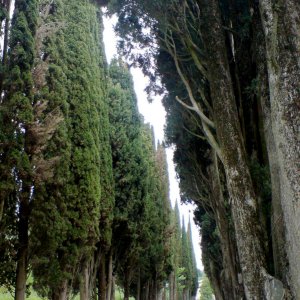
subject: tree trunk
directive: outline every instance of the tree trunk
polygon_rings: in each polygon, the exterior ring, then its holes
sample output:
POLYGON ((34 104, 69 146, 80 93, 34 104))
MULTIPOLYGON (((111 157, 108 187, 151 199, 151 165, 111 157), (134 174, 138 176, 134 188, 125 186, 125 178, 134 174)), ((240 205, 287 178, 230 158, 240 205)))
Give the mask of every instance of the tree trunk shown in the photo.
POLYGON ((150 284, 149 279, 146 284, 145 291, 145 299, 148 300, 149 298, 149 294, 150 284))
POLYGON ((98 284, 99 284, 98 291, 98 296, 99 300, 106 300, 106 255, 103 253, 101 256, 99 269, 99 273, 98 284))
POLYGON ((154 282, 154 286, 155 300, 160 300, 160 290, 158 285, 158 281, 156 279, 154 282))
POLYGON ((219 281, 220 274, 216 271, 215 264, 213 261, 210 261, 209 264, 210 275, 209 279, 213 288, 214 294, 216 298, 216 300, 224 300, 221 286, 220 279, 219 281))
POLYGON ((108 271, 108 280, 107 291, 106 300, 111 300, 112 286, 113 276, 112 271, 113 273, 113 260, 112 251, 110 251, 109 254, 108 271))
POLYGON ((115 300, 115 276, 113 276, 112 281, 111 297, 111 300, 115 300))
POLYGON ((82 272, 82 275, 80 285, 80 300, 89 300, 90 298, 90 288, 89 284, 90 280, 90 275, 89 266, 88 262, 85 262, 84 265, 82 272))
POLYGON ((125 278, 124 291, 124 300, 129 300, 129 283, 127 278, 125 278))
POLYGON ((277 157, 280 181, 281 194, 281 203, 286 231, 286 250, 288 255, 291 278, 291 287, 296 299, 300 299, 300 223, 299 219, 300 211, 300 162, 300 142, 299 131, 300 121, 299 108, 300 90, 299 86, 300 78, 300 4, 298 0, 280 0, 275 4, 268 0, 260 0, 260 10, 265 38, 266 46, 268 77, 270 96, 270 102, 271 126, 275 144, 277 157))
POLYGON ((212 166, 210 167, 210 171, 211 201, 215 215, 216 223, 220 234, 220 238, 221 248, 223 259, 223 267, 224 287, 226 291, 224 293, 226 299, 241 299, 243 294, 240 290, 243 290, 238 282, 238 275, 236 270, 237 268, 236 264, 235 253, 232 253, 232 249, 231 245, 233 242, 230 236, 230 232, 229 223, 227 218, 227 214, 225 206, 225 200, 223 194, 220 178, 217 154, 212 149, 212 166))
POLYGON ((153 291, 154 289, 153 284, 153 280, 149 280, 149 296, 148 294, 149 299, 154 300, 155 300, 154 291, 153 291))
POLYGON ((178 300, 178 296, 177 285, 177 280, 176 271, 175 269, 173 276, 173 292, 174 300, 178 300))
POLYGON ((175 271, 174 271, 170 273, 169 278, 169 300, 174 300, 174 285, 173 287, 174 282, 174 278, 175 274, 174 276, 175 271))
POLYGON ((131 275, 131 271, 129 267, 127 265, 125 272, 124 277, 125 275, 124 282, 124 300, 129 300, 130 294, 130 287, 131 275))
POLYGON ((269 297, 269 293, 273 292, 271 285, 275 282, 276 286, 281 284, 266 272, 266 264, 264 255, 260 240, 260 232, 257 220, 257 205, 253 187, 246 159, 245 148, 243 142, 233 90, 227 55, 223 26, 220 13, 219 4, 217 0, 199 0, 202 10, 203 26, 202 34, 206 50, 208 70, 208 77, 213 105, 218 140, 220 144, 222 156, 231 203, 231 210, 233 218, 240 262, 242 271, 245 294, 247 299, 264 299, 269 297))
POLYGON ((67 280, 62 283, 61 287, 54 291, 52 295, 52 300, 67 300, 68 296, 68 284, 67 280))
POLYGON ((162 300, 167 300, 167 294, 166 287, 163 287, 162 296, 162 300))
POLYGON ((140 300, 141 288, 141 281, 140 274, 140 270, 139 268, 138 272, 137 287, 136 300, 140 300))
POLYGON ((287 287, 290 281, 289 277, 288 262, 285 246, 286 244, 284 219, 281 202, 282 194, 281 184, 282 186, 279 170, 279 161, 272 128, 271 109, 269 95, 269 90, 267 69, 266 60, 265 62, 266 52, 265 45, 260 42, 264 39, 262 25, 257 12, 255 12, 256 24, 253 31, 255 32, 255 41, 254 45, 257 68, 258 80, 259 86, 257 87, 258 91, 258 102, 261 107, 262 115, 263 127, 266 144, 271 178, 272 194, 272 212, 271 221, 272 243, 273 256, 275 276, 279 278, 287 287))

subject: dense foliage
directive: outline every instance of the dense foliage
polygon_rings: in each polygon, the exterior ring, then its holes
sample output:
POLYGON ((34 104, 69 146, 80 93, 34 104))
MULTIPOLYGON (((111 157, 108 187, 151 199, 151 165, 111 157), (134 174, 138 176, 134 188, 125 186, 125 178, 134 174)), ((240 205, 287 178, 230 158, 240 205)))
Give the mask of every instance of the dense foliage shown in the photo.
MULTIPOLYGON (((23 300, 30 290, 28 276, 32 277, 30 283, 40 296, 55 300, 66 300, 79 293, 81 299, 112 300, 116 284, 124 290, 124 299, 149 300, 159 299, 182 300, 195 299, 198 287, 198 272, 192 243, 191 226, 181 220, 177 203, 174 209, 170 206, 166 156, 163 145, 156 143, 152 128, 144 123, 139 113, 129 66, 139 66, 149 78, 148 94, 160 93, 167 113, 166 144, 175 146, 174 160, 180 183, 181 201, 196 203, 194 219, 200 228, 204 268, 216 299, 300 299, 299 163, 300 35, 300 4, 298 0, 281 1, 265 0, 154 0, 15 0, 13 16, 10 21, 11 0, 0 0, 1 41, 0 95, 0 285, 15 293, 15 300, 23 300), (109 14, 117 13, 118 21, 116 32, 120 35, 119 51, 128 61, 116 58, 108 66, 104 56, 102 37, 103 28, 101 8, 107 4, 109 14)), ((204 276, 201 297, 211 297, 208 282, 204 276)))
POLYGON ((168 286, 170 274, 175 274, 181 282, 178 292, 195 294, 197 287, 197 273, 190 230, 181 229, 178 210, 175 217, 170 204, 168 175, 165 148, 160 144, 156 145, 152 128, 144 123, 138 111, 132 80, 127 64, 120 59, 114 59, 108 67, 105 59, 102 38, 103 31, 101 6, 104 1, 54 0, 17 0, 10 28, 4 21, 9 19, 7 12, 10 2, 5 2, 0 14, 4 27, 3 35, 9 46, 4 45, 0 75, 1 100, 0 105, 0 223, 0 285, 15 294, 15 299, 23 300, 32 288, 43 298, 65 300, 79 293, 81 299, 96 298, 106 300, 114 299, 115 284, 124 289, 124 299, 134 296, 138 299, 150 300, 171 292, 168 286))

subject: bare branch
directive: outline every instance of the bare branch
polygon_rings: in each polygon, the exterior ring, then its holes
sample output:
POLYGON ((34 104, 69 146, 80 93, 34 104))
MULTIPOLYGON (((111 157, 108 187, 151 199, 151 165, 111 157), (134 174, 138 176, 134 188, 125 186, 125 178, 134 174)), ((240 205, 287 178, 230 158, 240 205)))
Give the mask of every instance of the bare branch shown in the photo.
POLYGON ((193 109, 206 124, 213 128, 215 128, 215 126, 213 122, 208 118, 205 115, 202 110, 201 106, 195 99, 193 95, 192 89, 188 81, 185 77, 179 65, 179 64, 176 53, 176 48, 174 52, 171 51, 171 48, 169 48, 171 54, 174 60, 177 71, 181 79, 185 86, 189 96, 189 98, 192 104, 193 109))
POLYGON ((222 162, 224 162, 222 152, 220 147, 214 136, 211 131, 209 127, 203 122, 202 123, 204 132, 207 137, 207 141, 216 152, 219 158, 222 162))
POLYGON ((194 136, 203 140, 207 140, 205 136, 202 136, 195 133, 191 131, 185 126, 183 124, 183 128, 189 133, 194 136))
POLYGON ((175 97, 178 102, 183 106, 189 110, 196 111, 195 108, 196 107, 190 106, 188 105, 184 102, 177 96, 175 97))

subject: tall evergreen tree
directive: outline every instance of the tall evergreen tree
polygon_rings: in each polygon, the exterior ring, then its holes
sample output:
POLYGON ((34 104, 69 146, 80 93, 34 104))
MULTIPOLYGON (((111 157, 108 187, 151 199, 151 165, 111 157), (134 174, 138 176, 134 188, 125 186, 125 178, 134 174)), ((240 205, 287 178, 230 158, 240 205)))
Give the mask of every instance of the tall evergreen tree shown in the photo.
MULTIPOLYGON (((94 276, 94 257, 95 247, 101 238, 102 245, 110 243, 109 225, 112 211, 113 199, 111 173, 112 168, 108 135, 108 112, 105 100, 105 82, 104 61, 100 29, 98 9, 95 4, 87 2, 83 4, 78 1, 61 1, 50 5, 49 23, 62 24, 61 30, 46 40, 44 52, 50 63, 48 81, 48 85, 50 89, 49 97, 52 102, 60 101, 60 105, 66 109, 63 111, 65 123, 63 128, 55 136, 48 149, 49 155, 60 155, 60 164, 53 179, 44 182, 42 189, 38 194, 33 217, 33 246, 34 256, 33 269, 36 281, 35 286, 44 295, 48 295, 55 299, 65 299, 70 291, 71 287, 78 289, 79 282, 89 283, 94 276), (44 241, 40 243, 43 235, 44 241)), ((91 290, 89 286, 81 293, 89 294, 91 290)))
MULTIPOLYGON (((5 79, 3 85, 1 107, 1 123, 0 127, 1 133, 1 201, 1 214, 0 219, 2 219, 3 211, 15 214, 10 217, 10 222, 17 224, 17 243, 16 247, 17 257, 15 258, 17 263, 16 275, 15 294, 15 299, 25 299, 26 279, 28 264, 28 229, 29 207, 32 196, 33 174, 32 155, 33 153, 32 144, 30 140, 30 126, 34 120, 33 106, 34 102, 32 70, 34 64, 35 52, 34 37, 36 32, 37 22, 37 1, 26 1, 21 0, 15 2, 15 10, 12 22, 11 32, 9 60, 7 64, 7 73, 1 77, 5 79)), ((2 234, 6 234, 4 226, 2 234)), ((7 235, 6 238, 11 239, 7 235)))
POLYGON ((124 287, 126 300, 131 293, 139 299, 154 299, 162 289, 171 267, 170 262, 169 236, 170 230, 168 187, 167 169, 163 150, 160 145, 159 152, 156 151, 151 128, 147 125, 142 125, 137 109, 131 76, 125 64, 120 60, 113 60, 109 68, 112 81, 112 86, 110 92, 110 114, 114 172, 116 185, 116 203, 114 219, 113 244, 112 245, 119 284, 124 287))
POLYGON ((112 147, 113 166, 115 185, 115 199, 116 199, 113 224, 113 244, 112 244, 117 270, 125 290, 125 298, 128 299, 130 290, 129 290, 132 279, 134 269, 136 266, 139 255, 138 238, 138 232, 144 209, 143 197, 146 193, 143 181, 145 177, 145 169, 143 163, 141 143, 140 137, 141 131, 141 123, 137 108, 136 97, 134 93, 132 80, 125 64, 120 60, 115 59, 110 64, 109 72, 112 82, 109 92, 110 110, 109 114, 111 126, 110 130, 112 147))
POLYGON ((196 297, 197 292, 198 288, 198 272, 197 265, 196 261, 194 248, 192 236, 191 222, 190 218, 189 221, 187 231, 188 247, 190 255, 191 272, 190 273, 191 278, 190 285, 190 297, 196 297))

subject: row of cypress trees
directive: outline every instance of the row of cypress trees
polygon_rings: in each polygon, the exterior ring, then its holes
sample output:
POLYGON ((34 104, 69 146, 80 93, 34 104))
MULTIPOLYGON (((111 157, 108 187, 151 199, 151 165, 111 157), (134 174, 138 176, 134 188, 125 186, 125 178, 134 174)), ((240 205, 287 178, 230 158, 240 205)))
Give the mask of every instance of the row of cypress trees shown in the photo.
POLYGON ((140 0, 110 0, 109 10, 111 14, 117 14, 118 22, 116 27, 121 40, 119 46, 131 64, 141 67, 150 80, 149 93, 161 93, 167 114, 166 138, 168 143, 175 147, 175 161, 180 180, 181 198, 197 205, 196 218, 202 232, 202 249, 204 267, 213 287, 216 299, 300 299, 300 234, 299 230, 300 198, 299 146, 300 52, 300 4, 299 0, 282 1, 264 0, 158 0, 154 1, 140 0))
MULTIPOLYGON (((192 243, 190 227, 181 229, 178 208, 173 212, 169 200, 167 165, 164 147, 160 144, 156 147, 153 132, 149 126, 144 124, 138 112, 132 79, 126 64, 117 58, 107 67, 102 39, 103 28, 99 3, 86 0, 16 0, 12 22, 2 22, 4 39, 9 41, 8 47, 4 46, 1 65, 0 136, 0 285, 15 293, 15 299, 23 300, 30 291, 27 278, 32 275, 34 289, 43 297, 62 300, 80 292, 80 299, 114 299, 115 283, 124 288, 124 300, 132 295, 139 299, 156 299, 161 294, 178 292, 183 299, 190 299, 197 291, 197 271, 192 243)), ((8 8, 12 3, 3 1, 1 8, 1 20, 9 20, 8 8)))

